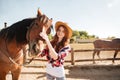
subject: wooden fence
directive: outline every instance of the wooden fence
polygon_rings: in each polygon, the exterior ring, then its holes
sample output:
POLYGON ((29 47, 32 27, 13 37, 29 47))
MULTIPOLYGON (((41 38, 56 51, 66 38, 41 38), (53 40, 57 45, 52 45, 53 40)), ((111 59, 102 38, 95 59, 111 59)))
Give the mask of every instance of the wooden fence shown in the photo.
MULTIPOLYGON (((70 54, 71 58, 70 60, 65 60, 65 62, 68 62, 72 64, 70 65, 75 65, 76 62, 91 61, 92 61, 94 60, 92 59, 83 59, 75 60, 75 53, 78 52, 80 52, 78 53, 79 55, 81 51, 82 52, 92 52, 92 54, 94 50, 95 50, 97 49, 89 49, 83 50, 84 49, 80 50, 82 49, 76 50, 75 51, 72 47, 71 56, 70 54)), ((114 48, 116 49, 106 49, 102 48, 104 49, 98 49, 97 50, 104 51, 112 51, 119 50, 120 52, 120 49, 114 48)), ((102 58, 101 60, 113 60, 113 58, 102 58)), ((33 59, 36 61, 46 61, 48 60, 42 59, 33 59)), ((115 60, 120 60, 120 58, 115 58, 115 60)), ((96 61, 100 60, 99 59, 93 59, 96 61)), ((28 60, 30 60, 29 58, 28 60)))
MULTIPOLYGON (((99 49, 94 49, 80 50, 81 49, 77 50, 72 49, 71 56, 71 65, 75 65, 75 62, 79 62, 88 61, 92 61, 94 60, 92 59, 80 59, 82 60, 78 59, 80 60, 75 60, 75 54, 73 53, 78 52, 90 52, 94 53, 92 52, 96 50, 105 51, 113 51, 117 50, 120 51, 120 49, 116 48, 106 48, 108 49, 102 48, 101 49, 97 48, 99 49)), ((102 58, 101 60, 113 60, 113 58, 102 58)), ((115 58, 115 60, 120 60, 120 58, 115 58)), ((99 59, 93 59, 96 61, 100 60, 99 59)))

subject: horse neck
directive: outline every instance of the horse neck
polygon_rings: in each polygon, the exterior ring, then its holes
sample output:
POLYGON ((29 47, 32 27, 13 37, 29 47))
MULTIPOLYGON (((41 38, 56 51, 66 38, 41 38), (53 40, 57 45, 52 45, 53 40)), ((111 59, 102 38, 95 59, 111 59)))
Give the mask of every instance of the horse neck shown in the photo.
POLYGON ((3 42, 0 42, 1 46, 0 44, 0 51, 1 49, 3 53, 8 55, 13 58, 16 56, 21 54, 22 49, 25 44, 20 43, 22 44, 17 44, 15 39, 14 38, 11 42, 7 42, 3 39, 4 40, 0 40, 3 42))

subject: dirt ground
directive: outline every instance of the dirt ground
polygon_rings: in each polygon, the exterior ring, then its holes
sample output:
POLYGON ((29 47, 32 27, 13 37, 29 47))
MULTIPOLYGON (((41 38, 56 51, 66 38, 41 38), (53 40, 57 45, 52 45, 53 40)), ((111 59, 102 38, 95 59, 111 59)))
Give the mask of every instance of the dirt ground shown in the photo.
MULTIPOLYGON (((65 65, 65 69, 66 75, 67 80, 120 80, 120 64, 112 64, 109 62, 102 62, 102 64, 98 62, 97 64, 85 63, 80 64, 82 65, 77 65, 73 66, 69 65, 65 65)), ((35 67, 28 65, 27 66, 22 68, 22 70, 21 75, 19 80, 46 80, 45 75, 45 66, 37 66, 35 67)), ((7 76, 7 80, 11 80, 11 76, 9 73, 7 76)))

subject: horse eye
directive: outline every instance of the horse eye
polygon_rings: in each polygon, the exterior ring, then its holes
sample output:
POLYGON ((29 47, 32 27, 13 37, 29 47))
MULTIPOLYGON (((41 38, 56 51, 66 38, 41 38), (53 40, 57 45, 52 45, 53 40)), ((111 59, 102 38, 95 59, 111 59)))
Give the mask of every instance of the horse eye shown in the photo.
POLYGON ((38 26, 38 23, 35 23, 36 26, 38 26))

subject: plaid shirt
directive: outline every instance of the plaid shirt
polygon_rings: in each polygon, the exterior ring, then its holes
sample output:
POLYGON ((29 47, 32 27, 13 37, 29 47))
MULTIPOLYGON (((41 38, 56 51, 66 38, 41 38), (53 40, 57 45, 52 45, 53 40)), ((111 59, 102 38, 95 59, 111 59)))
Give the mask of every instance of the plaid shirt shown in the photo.
POLYGON ((58 57, 55 61, 54 59, 50 57, 49 52, 49 50, 48 49, 44 49, 42 53, 40 55, 41 57, 46 56, 47 59, 49 63, 51 63, 54 68, 54 66, 58 67, 62 65, 63 65, 65 56, 69 55, 67 54, 71 52, 71 50, 70 46, 66 46, 62 48, 58 53, 58 57))

